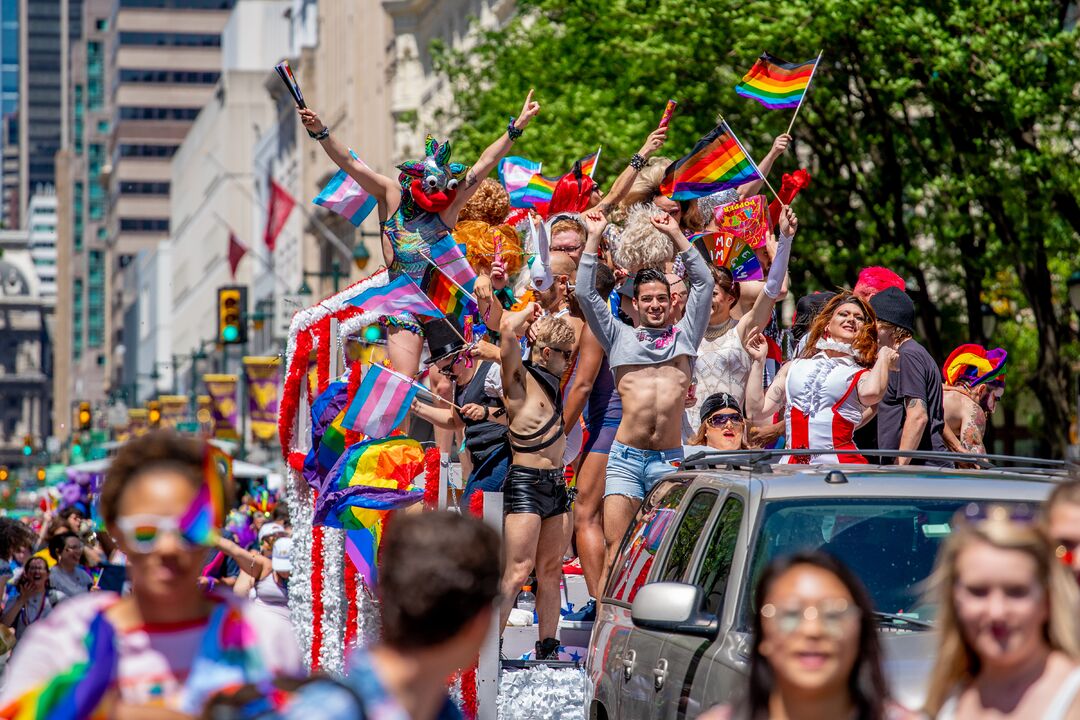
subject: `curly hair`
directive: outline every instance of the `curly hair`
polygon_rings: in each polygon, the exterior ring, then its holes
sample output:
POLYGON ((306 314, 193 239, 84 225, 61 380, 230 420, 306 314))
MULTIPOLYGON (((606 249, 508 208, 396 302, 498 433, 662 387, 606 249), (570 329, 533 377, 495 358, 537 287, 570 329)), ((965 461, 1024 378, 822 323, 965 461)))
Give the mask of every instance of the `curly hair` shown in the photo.
POLYGON ((505 222, 511 210, 510 199, 506 190, 499 182, 492 178, 485 178, 480 184, 477 190, 464 206, 459 215, 459 224, 463 221, 481 221, 491 225, 499 225, 505 222))
MULTIPOLYGON (((124 494, 134 481, 146 473, 157 470, 177 472, 197 488, 202 486, 205 443, 168 430, 149 432, 124 444, 109 465, 100 495, 100 511, 106 524, 113 525, 119 514, 119 508, 124 494)), ((226 507, 232 507, 231 494, 234 488, 226 487, 226 507)))
POLYGON ((453 231, 454 238, 459 242, 464 242, 466 249, 466 256, 469 263, 478 273, 490 272, 496 238, 501 237, 503 258, 508 276, 514 276, 523 266, 523 251, 517 231, 509 225, 493 225, 481 220, 467 220, 458 222, 453 231))
POLYGON ((667 158, 659 157, 652 157, 647 160, 645 165, 638 173, 630 189, 621 204, 624 208, 639 204, 650 202, 658 193, 667 169, 673 161, 667 158))
POLYGON ((562 318, 551 315, 546 315, 537 320, 533 327, 535 340, 533 346, 535 350, 544 347, 553 347, 561 345, 573 345, 576 338, 572 326, 562 318))
POLYGON ((16 551, 22 548, 28 548, 32 547, 36 539, 32 531, 23 523, 9 517, 0 517, 0 560, 10 560, 16 551))
POLYGON ((839 307, 845 304, 853 304, 860 308, 867 320, 857 334, 851 345, 856 354, 855 358, 859 364, 869 367, 875 362, 877 354, 877 316, 868 302, 854 295, 849 291, 844 291, 833 297, 816 316, 809 331, 806 347, 801 357, 808 358, 817 354, 816 344, 824 335, 828 326, 839 307))
POLYGON ((631 271, 649 267, 663 269, 665 264, 674 259, 674 251, 670 238, 655 228, 651 222, 651 217, 662 212, 652 203, 633 205, 627 210, 627 217, 618 248, 614 251, 614 260, 620 266, 631 271))

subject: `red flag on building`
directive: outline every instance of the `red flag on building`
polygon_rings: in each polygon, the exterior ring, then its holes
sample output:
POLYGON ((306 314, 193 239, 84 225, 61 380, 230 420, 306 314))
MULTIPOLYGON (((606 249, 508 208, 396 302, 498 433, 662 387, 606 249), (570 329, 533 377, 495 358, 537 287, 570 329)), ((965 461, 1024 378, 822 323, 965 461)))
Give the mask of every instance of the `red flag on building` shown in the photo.
POLYGON ((264 238, 266 246, 273 252, 276 240, 296 203, 286 190, 272 179, 269 180, 270 194, 268 206, 268 218, 264 238))
POLYGON ((239 241, 234 233, 230 229, 229 237, 228 258, 231 274, 234 280, 239 262, 249 249, 239 241))

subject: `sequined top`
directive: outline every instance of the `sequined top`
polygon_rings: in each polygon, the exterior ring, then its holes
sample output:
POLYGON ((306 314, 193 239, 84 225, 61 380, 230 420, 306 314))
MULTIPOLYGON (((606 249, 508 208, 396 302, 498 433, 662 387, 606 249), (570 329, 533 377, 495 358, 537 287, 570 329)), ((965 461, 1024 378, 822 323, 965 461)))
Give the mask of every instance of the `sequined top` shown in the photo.
POLYGON ((404 202, 381 226, 382 231, 390 241, 394 256, 389 269, 393 273, 404 273, 418 283, 422 280, 424 274, 429 265, 424 253, 430 246, 450 233, 452 229, 446 225, 437 213, 421 212, 411 219, 406 219, 403 212, 404 202))

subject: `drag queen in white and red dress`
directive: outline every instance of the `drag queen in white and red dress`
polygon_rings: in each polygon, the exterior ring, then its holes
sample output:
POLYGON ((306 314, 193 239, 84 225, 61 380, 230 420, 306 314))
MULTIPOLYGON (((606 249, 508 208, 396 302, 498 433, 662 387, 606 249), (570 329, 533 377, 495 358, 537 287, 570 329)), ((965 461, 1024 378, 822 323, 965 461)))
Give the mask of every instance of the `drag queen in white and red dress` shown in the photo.
POLYGON ((754 424, 769 423, 776 412, 784 409, 788 450, 812 449, 826 451, 818 454, 788 455, 784 463, 867 463, 862 454, 826 452, 832 450, 858 451, 853 439, 854 430, 868 419, 886 391, 890 368, 896 364, 898 356, 891 348, 877 346, 876 318, 868 304, 846 291, 834 297, 814 320, 803 356, 788 363, 780 370, 766 394, 762 387, 762 368, 767 350, 763 337, 758 335, 748 340, 747 349, 753 360, 746 396, 746 414, 754 424))

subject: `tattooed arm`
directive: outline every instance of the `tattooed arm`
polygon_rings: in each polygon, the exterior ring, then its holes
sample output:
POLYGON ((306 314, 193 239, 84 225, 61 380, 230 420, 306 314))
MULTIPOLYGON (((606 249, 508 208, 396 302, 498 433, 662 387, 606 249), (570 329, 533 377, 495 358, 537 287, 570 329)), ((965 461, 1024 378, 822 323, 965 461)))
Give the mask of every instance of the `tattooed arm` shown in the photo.
MULTIPOLYGON (((903 451, 918 450, 923 433, 928 423, 928 414, 926 401, 922 398, 912 397, 906 397, 904 401, 905 407, 905 416, 898 450, 903 451)), ((906 465, 911 463, 911 457, 901 457, 897 459, 897 465, 906 465)))
POLYGON ((960 441, 966 453, 984 454, 986 450, 983 441, 986 424, 986 414, 976 402, 968 401, 965 415, 961 423, 960 441))

